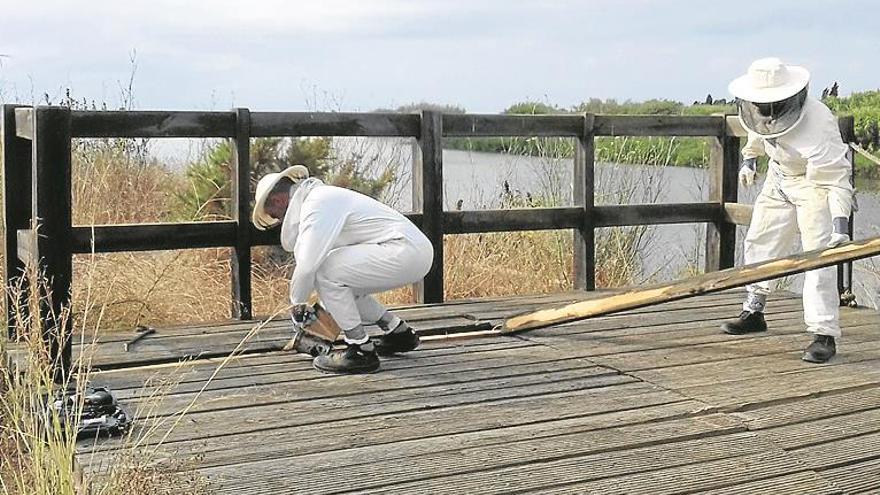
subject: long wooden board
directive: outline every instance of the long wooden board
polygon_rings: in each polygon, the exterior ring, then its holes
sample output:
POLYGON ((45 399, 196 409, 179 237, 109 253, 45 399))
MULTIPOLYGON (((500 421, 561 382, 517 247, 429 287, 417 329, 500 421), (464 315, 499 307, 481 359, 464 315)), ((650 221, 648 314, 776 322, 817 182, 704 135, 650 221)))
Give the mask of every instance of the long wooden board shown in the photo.
POLYGON ((727 269, 669 283, 656 284, 651 286, 631 288, 605 297, 573 303, 559 308, 542 310, 509 318, 501 329, 501 333, 511 333, 548 326, 641 307, 744 286, 748 284, 795 274, 854 260, 880 255, 880 236, 869 239, 845 243, 833 248, 817 250, 740 267, 727 269))

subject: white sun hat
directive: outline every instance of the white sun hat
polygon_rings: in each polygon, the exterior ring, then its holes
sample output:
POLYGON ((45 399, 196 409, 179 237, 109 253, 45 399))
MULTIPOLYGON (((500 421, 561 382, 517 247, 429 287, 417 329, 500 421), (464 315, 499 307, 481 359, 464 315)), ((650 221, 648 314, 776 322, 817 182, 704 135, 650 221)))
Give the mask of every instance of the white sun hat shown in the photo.
POLYGON ((260 179, 256 187, 254 208, 252 216, 252 220, 255 226, 260 230, 265 230, 279 224, 281 220, 274 218, 265 211, 265 203, 271 191, 282 178, 289 178, 294 184, 309 177, 309 171, 304 165, 294 165, 278 173, 271 173, 266 175, 260 179))
POLYGON ((802 66, 784 64, 779 58, 770 57, 756 60, 749 66, 746 74, 739 77, 730 82, 728 89, 735 97, 754 103, 766 103, 777 102, 793 96, 805 88, 810 80, 810 72, 802 66))

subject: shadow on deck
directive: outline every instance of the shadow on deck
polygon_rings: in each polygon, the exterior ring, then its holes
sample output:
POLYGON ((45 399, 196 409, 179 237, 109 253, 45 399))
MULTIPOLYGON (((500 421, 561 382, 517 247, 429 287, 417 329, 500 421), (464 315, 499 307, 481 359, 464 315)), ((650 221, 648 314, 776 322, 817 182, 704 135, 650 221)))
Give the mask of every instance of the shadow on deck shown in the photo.
MULTIPOLYGON (((285 322, 270 323, 241 355, 222 369, 161 448, 172 456, 193 457, 219 493, 523 493, 772 493, 776 494, 879 493, 880 477, 880 315, 868 309, 842 309, 844 336, 837 358, 825 366, 802 363, 799 352, 810 340, 803 330, 800 298, 780 293, 770 304, 769 335, 732 337, 719 333, 718 322, 739 312, 740 292, 728 292, 510 336, 442 337, 445 332, 485 330, 504 317, 543 304, 563 302, 583 295, 512 298, 411 308, 399 312, 415 326, 432 334, 417 352, 383 361, 383 371, 373 375, 336 377, 315 373, 307 356, 278 352, 288 336, 285 322)), ((122 335, 99 343, 93 384, 111 386, 131 409, 146 404, 144 383, 170 374, 180 384, 165 393, 157 414, 169 415, 188 406, 222 360, 214 357, 231 351, 254 324, 229 323, 212 326, 161 330, 128 353, 122 352, 122 335), (186 356, 202 356, 182 365, 156 365, 186 356)), ((87 468, 104 462, 118 445, 116 439, 82 444, 80 462, 87 468)))

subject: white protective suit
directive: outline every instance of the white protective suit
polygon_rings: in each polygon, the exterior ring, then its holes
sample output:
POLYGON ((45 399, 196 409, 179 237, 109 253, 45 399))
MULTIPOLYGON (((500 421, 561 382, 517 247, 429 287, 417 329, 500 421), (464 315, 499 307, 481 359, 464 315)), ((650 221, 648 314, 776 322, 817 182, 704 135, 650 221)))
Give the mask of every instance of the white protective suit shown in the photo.
MULTIPOLYGON (((755 158, 766 154, 770 159, 767 179, 756 201, 744 246, 744 263, 749 264, 787 255, 800 230, 802 248, 806 251, 826 247, 831 239, 833 218, 844 217, 849 218, 853 202, 853 188, 850 181, 851 166, 847 156, 848 149, 841 139, 836 118, 826 106, 816 99, 808 98, 803 110, 804 114, 800 122, 781 136, 771 139, 750 132, 742 154, 744 159, 755 158)), ((805 321, 810 333, 840 337, 839 316, 839 299, 835 266, 806 272, 803 293, 805 321)), ((772 282, 762 282, 747 286, 749 296, 744 305, 744 311, 763 311, 766 298, 773 286, 772 282)))
MULTIPOLYGON (((428 273, 433 261, 433 247, 425 235, 403 215, 389 207, 360 193, 324 184, 319 179, 309 178, 296 185, 282 224, 281 241, 283 248, 294 253, 296 264, 290 284, 290 300, 292 304, 306 304, 312 292, 316 291, 324 306, 344 331, 355 329, 363 323, 376 323, 387 310, 370 295, 420 281, 428 273)), ((363 343, 364 337, 359 337, 349 343, 363 343)))

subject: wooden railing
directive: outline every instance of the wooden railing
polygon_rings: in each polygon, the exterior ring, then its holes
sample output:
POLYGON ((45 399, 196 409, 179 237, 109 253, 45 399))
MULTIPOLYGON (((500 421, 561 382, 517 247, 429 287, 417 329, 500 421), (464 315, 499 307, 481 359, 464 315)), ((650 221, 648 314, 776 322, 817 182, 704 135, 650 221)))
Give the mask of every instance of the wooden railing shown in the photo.
MULTIPOLYGON (((251 225, 250 138, 274 136, 318 136, 415 137, 419 149, 413 166, 412 213, 406 214, 434 244, 435 264, 416 289, 417 303, 443 302, 443 236, 448 234, 557 229, 574 229, 574 279, 576 289, 595 290, 595 228, 682 223, 707 223, 706 271, 731 267, 734 263, 737 225, 748 225, 751 207, 737 203, 738 139, 743 134, 734 119, 717 116, 647 116, 574 114, 538 116, 449 114, 427 111, 416 114, 366 113, 254 112, 242 108, 226 112, 123 111, 75 111, 60 107, 3 105, 2 124, 7 287, 24 271, 26 261, 38 263, 48 276, 52 307, 45 308, 47 321, 70 303, 73 254, 220 247, 232 247, 232 317, 253 319, 251 292, 251 247, 279 243, 278 231, 258 231, 251 225), (233 193, 234 221, 119 225, 73 226, 71 210, 71 139, 106 137, 139 138, 229 138, 235 143, 233 193), (466 211, 444 211, 442 139, 447 137, 567 137, 575 139, 573 207, 466 211), (595 171, 594 138, 598 136, 699 136, 711 138, 709 202, 700 203, 597 206, 594 201, 595 171), (38 234, 31 228, 36 221, 38 234)), ((46 342, 65 355, 64 362, 69 363, 70 343, 46 342)), ((843 135, 852 136, 852 119, 841 119, 843 135)))

